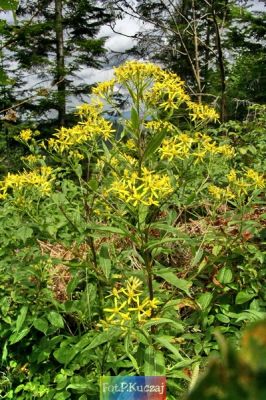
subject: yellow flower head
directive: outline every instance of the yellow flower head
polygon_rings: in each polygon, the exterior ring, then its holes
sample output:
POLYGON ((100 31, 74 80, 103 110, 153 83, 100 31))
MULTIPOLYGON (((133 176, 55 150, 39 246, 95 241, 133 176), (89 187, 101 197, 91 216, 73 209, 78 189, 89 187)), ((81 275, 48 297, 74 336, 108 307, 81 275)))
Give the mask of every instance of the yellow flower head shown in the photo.
POLYGON ((112 79, 112 80, 99 83, 97 86, 92 89, 92 93, 97 96, 104 98, 108 97, 113 91, 115 83, 115 79, 112 79))
POLYGON ((19 137, 22 141, 27 142, 32 138, 33 134, 32 130, 30 129, 25 129, 21 131, 19 137))

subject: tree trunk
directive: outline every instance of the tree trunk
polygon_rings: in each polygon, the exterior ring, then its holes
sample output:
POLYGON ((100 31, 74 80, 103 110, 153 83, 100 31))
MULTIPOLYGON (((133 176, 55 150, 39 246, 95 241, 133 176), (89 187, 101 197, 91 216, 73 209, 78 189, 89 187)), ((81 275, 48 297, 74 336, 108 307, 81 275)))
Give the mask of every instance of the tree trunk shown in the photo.
POLYGON ((66 108, 66 94, 65 71, 64 44, 64 36, 62 19, 62 0, 55 0, 55 19, 56 41, 56 80, 58 100, 57 99, 58 121, 58 125, 59 127, 63 126, 65 122, 66 108))
POLYGON ((226 79, 224 63, 223 51, 221 41, 220 31, 219 26, 217 20, 216 14, 213 3, 212 5, 212 17, 214 24, 216 36, 217 56, 220 73, 221 93, 221 120, 223 123, 226 119, 226 79))

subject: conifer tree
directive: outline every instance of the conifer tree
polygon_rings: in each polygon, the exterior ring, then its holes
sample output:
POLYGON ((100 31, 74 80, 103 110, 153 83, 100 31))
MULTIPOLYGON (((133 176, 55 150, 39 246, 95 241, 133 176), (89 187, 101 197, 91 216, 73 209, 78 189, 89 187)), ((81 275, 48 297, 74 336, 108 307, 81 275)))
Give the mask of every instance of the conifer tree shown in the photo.
POLYGON ((103 62, 105 53, 104 44, 105 38, 96 37, 102 25, 110 21, 112 17, 110 13, 105 10, 104 2, 89 0, 21 0, 17 12, 17 25, 10 25, 5 32, 3 40, 10 44, 5 45, 6 54, 13 59, 13 63, 16 67, 14 74, 20 87, 17 91, 18 99, 29 99, 22 102, 20 110, 24 112, 24 116, 30 115, 39 120, 43 118, 57 119, 57 125, 61 126, 67 123, 67 103, 76 97, 89 92, 89 86, 85 84, 80 84, 78 79, 80 69, 85 68, 100 68, 103 62), (27 114, 30 109, 31 114, 27 114))

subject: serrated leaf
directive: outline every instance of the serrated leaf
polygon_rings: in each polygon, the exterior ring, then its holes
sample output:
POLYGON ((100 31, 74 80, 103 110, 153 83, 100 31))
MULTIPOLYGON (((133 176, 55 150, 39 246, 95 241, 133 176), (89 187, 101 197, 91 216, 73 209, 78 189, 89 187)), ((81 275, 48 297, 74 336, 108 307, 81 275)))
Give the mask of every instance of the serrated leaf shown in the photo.
POLYGON ((220 322, 228 324, 229 322, 230 324, 230 318, 227 316, 223 314, 219 313, 220 314, 216 314, 216 317, 220 322))
POLYGON ((104 226, 91 224, 86 226, 88 231, 92 230, 99 231, 107 232, 120 234, 122 235, 126 235, 126 232, 119 228, 110 226, 104 226))
POLYGON ((137 112, 135 108, 133 106, 131 109, 131 122, 133 129, 137 129, 137 128, 139 124, 139 117, 137 112))
POLYGON ((200 247, 196 252, 196 253, 193 260, 192 259, 191 267, 193 267, 197 265, 201 260, 203 255, 203 251, 200 247))
POLYGON ((120 334, 120 332, 121 331, 112 329, 112 330, 105 331, 98 334, 94 338, 86 349, 87 350, 95 348, 111 340, 109 339, 111 338, 118 337, 120 334))
POLYGON ((152 345, 146 347, 144 355, 144 375, 147 376, 154 376, 154 367, 155 351, 152 345))
POLYGON ((64 321, 62 317, 58 312, 52 311, 47 314, 47 318, 51 324, 52 325, 57 328, 63 328, 64 326, 64 321))
POLYGON ((154 376, 165 376, 166 372, 166 370, 164 354, 162 351, 156 350, 155 355, 155 360, 154 364, 155 364, 154 376))

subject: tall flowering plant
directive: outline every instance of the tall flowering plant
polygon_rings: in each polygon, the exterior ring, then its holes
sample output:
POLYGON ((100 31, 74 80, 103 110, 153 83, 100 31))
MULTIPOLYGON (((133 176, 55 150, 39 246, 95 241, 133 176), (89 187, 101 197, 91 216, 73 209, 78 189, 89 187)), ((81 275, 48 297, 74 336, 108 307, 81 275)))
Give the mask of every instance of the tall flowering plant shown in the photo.
POLYGON ((17 174, 8 174, 0 184, 0 197, 34 220, 34 227, 51 241, 69 247, 85 272, 87 283, 84 293, 86 313, 82 314, 75 310, 82 326, 97 335, 88 349, 106 346, 102 355, 103 359, 115 357, 118 364, 128 366, 124 358, 129 358, 135 371, 147 374, 171 372, 176 364, 192 354, 189 338, 183 339, 179 337, 185 325, 181 310, 188 308, 192 314, 188 329, 193 330, 198 321, 198 311, 203 310, 202 325, 210 323, 205 314, 212 301, 212 293, 199 293, 193 285, 197 275, 213 263, 224 245, 214 244, 211 227, 217 225, 217 212, 244 205, 260 194, 265 185, 263 176, 251 168, 236 169, 234 164, 235 152, 226 136, 216 141, 207 131, 208 123, 219 123, 219 116, 214 108, 194 102, 186 92, 184 82, 177 76, 153 64, 130 61, 114 70, 114 79, 98 84, 93 90, 90 103, 77 107, 79 122, 71 128, 62 127, 46 141, 38 141, 30 130, 22 130, 19 139, 29 147, 31 154, 23 159, 27 169, 17 174), (118 91, 126 98, 130 116, 117 109, 116 99, 118 91), (120 130, 117 132, 107 115, 110 110, 117 110, 120 130), (203 216, 201 225, 194 226, 198 216, 203 216), (145 358, 140 357, 144 345, 145 358), (165 349, 166 355, 160 350, 165 349))

